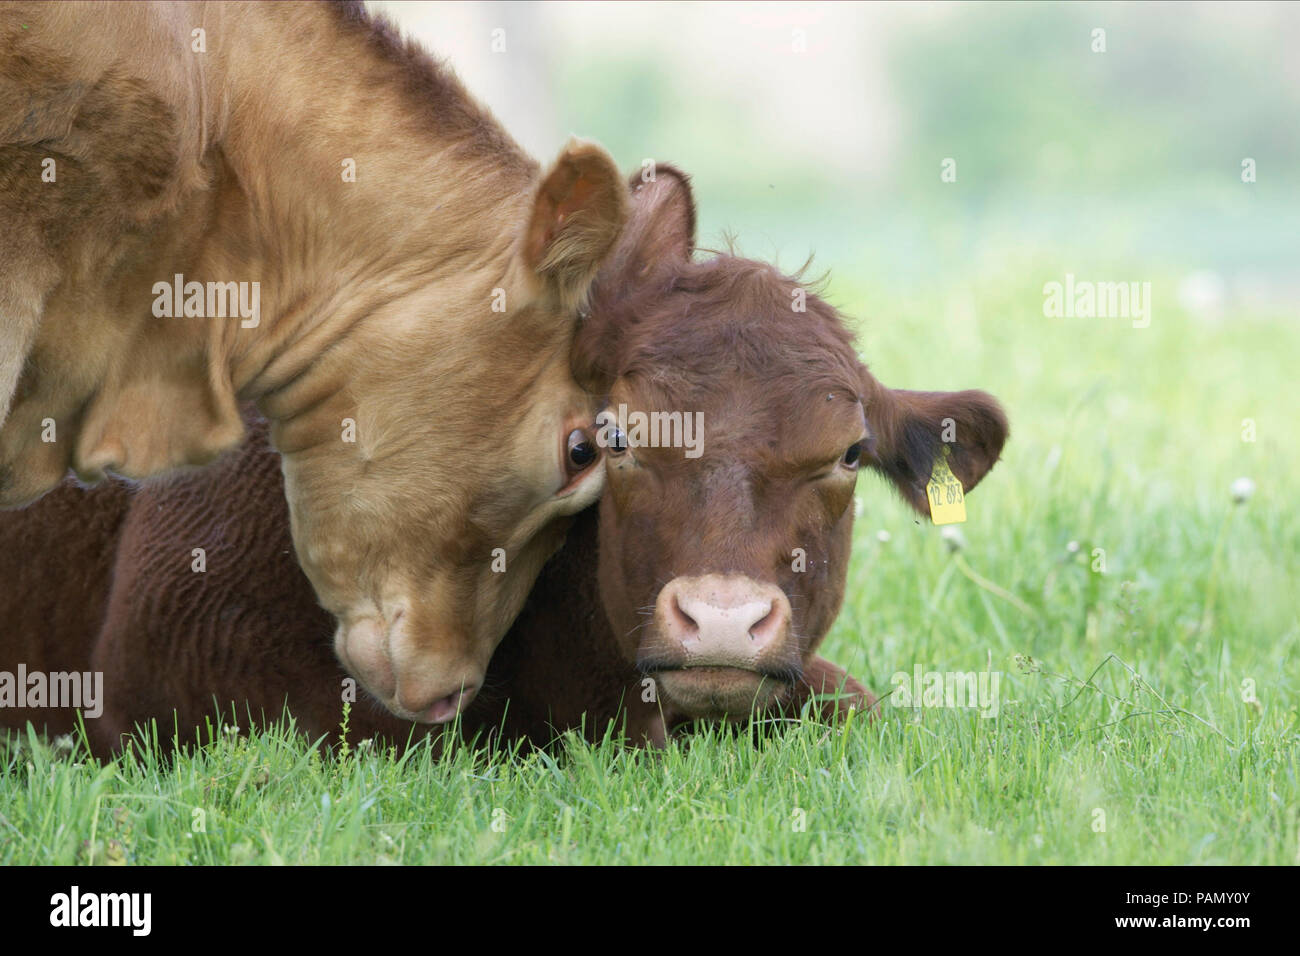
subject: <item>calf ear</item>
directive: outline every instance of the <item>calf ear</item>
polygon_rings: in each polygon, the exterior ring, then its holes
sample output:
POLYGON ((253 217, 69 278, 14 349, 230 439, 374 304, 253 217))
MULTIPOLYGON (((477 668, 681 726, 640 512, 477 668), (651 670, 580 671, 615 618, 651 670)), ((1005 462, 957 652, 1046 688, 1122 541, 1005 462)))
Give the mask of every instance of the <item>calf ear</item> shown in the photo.
POLYGON ((590 311, 580 328, 572 350, 572 365, 576 378, 595 394, 606 392, 617 373, 624 328, 637 317, 642 297, 654 299, 667 290, 660 284, 651 285, 650 277, 657 264, 687 262, 695 247, 696 209, 688 175, 671 165, 659 164, 633 173, 626 185, 632 201, 629 219, 613 253, 599 271, 592 294, 590 311))
POLYGON ((973 489, 997 461, 1009 433, 1006 415, 997 400, 985 392, 974 390, 954 392, 920 392, 885 388, 868 374, 864 392, 865 412, 873 439, 869 444, 867 463, 892 481, 905 499, 921 514, 929 514, 926 488, 934 463, 946 445, 949 450, 949 465, 967 493, 973 489))
POLYGON ((636 171, 628 181, 632 207, 628 224, 613 256, 601 271, 599 280, 634 281, 644 278, 657 263, 688 261, 695 249, 696 209, 689 176, 670 164, 659 164, 636 171))
POLYGON ((584 299, 599 267, 612 250, 626 222, 629 200, 620 173, 610 157, 600 146, 572 139, 538 187, 531 217, 525 236, 525 255, 527 263, 557 297, 563 309, 576 309, 584 299))

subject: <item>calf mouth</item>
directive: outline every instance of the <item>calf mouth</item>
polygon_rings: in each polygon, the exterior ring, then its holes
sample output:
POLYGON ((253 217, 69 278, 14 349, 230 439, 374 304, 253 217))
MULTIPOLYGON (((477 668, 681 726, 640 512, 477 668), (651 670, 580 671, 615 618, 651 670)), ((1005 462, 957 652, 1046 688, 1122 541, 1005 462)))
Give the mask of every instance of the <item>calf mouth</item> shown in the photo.
POLYGON ((642 672, 653 679, 662 698, 685 716, 698 719, 744 718, 770 704, 780 695, 791 688, 798 676, 787 671, 761 671, 738 666, 702 665, 698 666, 671 667, 648 670, 642 667, 642 672))

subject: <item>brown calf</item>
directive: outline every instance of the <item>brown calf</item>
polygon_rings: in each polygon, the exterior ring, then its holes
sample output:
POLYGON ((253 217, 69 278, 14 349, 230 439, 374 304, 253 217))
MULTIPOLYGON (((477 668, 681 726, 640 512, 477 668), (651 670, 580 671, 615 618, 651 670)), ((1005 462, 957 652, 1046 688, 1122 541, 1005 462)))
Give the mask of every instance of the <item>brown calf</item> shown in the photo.
POLYGON ((562 535, 563 521, 598 497, 602 470, 568 467, 565 437, 592 412, 567 363, 579 305, 626 219, 623 178, 602 149, 575 142, 545 175, 446 69, 353 3, 8 3, 0 9, 0 507, 20 505, 56 486, 71 468, 88 481, 112 472, 138 478, 210 460, 243 439, 239 402, 256 401, 282 459, 294 547, 320 601, 336 618, 335 646, 356 676, 395 713, 432 722, 449 721, 480 685, 490 656, 562 535))
POLYGON ((724 255, 692 262, 695 210, 685 180, 663 169, 656 183, 645 184, 626 239, 605 271, 636 280, 597 284, 591 320, 578 336, 575 364, 580 379, 608 398, 602 416, 606 422, 606 490, 599 506, 599 579, 601 603, 623 656, 657 684, 660 700, 679 717, 731 716, 780 699, 797 686, 841 607, 849 558, 855 485, 862 465, 887 477, 918 512, 928 514, 925 487, 935 460, 942 452, 967 491, 996 463, 1008 431, 999 403, 983 392, 929 393, 890 390, 879 383, 859 361, 846 328, 830 306, 766 264, 724 255), (641 440, 627 426, 640 411, 643 421, 696 414, 704 425, 699 457, 641 440))
MULTIPOLYGON (((1000 407, 984 393, 911 393, 886 390, 861 366, 837 314, 811 294, 806 314, 791 311, 793 282, 766 265, 725 255, 692 263, 694 211, 685 178, 661 166, 656 181, 638 190, 627 235, 601 277, 591 316, 580 333, 575 361, 583 377, 635 411, 676 408, 705 416, 699 457, 686 448, 645 447, 630 426, 605 449, 609 495, 581 515, 492 659, 484 689, 462 716, 467 729, 493 729, 543 742, 558 729, 583 726, 595 736, 626 706, 628 737, 660 741, 681 722, 794 705, 846 683, 844 703, 870 704, 866 689, 814 654, 840 607, 847 572, 853 489, 861 463, 889 477, 918 510, 946 417, 955 419, 951 464, 969 491, 996 460, 1007 431, 1000 407)), ((204 472, 146 486, 132 498, 111 486, 90 492, 66 486, 26 513, 0 516, 0 540, 19 540, 45 557, 0 609, 19 625, 0 642, 0 668, 94 668, 107 674, 105 716, 89 723, 98 749, 110 749, 136 723, 158 718, 164 741, 172 734, 172 709, 183 740, 231 700, 241 714, 279 716, 286 700, 304 730, 317 737, 336 730, 348 678, 329 651, 328 624, 294 562, 274 454, 257 439, 204 472), (49 646, 50 621, 79 589, 101 609, 101 622, 49 646), (67 543, 81 527, 93 528, 116 549, 116 558, 74 567, 67 543), (203 548, 206 571, 192 570, 194 548, 203 548)), ((353 711, 353 733, 404 740, 414 727, 371 706, 353 711)), ((71 717, 46 714, 50 730, 67 729, 71 717)), ((26 573, 6 558, 0 574, 26 573)))

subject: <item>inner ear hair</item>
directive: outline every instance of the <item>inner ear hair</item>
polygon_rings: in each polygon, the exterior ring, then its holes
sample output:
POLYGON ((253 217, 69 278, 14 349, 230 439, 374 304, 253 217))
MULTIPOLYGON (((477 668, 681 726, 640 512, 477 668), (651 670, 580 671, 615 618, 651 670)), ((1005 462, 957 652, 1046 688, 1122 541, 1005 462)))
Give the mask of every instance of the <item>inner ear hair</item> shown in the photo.
POLYGON ((633 205, 630 223, 619 248, 619 254, 628 253, 638 272, 644 273, 648 266, 663 259, 688 260, 694 252, 696 242, 697 212, 689 176, 676 166, 666 163, 656 163, 638 170, 629 177, 628 183, 633 205))
POLYGON ((629 200, 618 169, 607 153, 595 144, 575 140, 570 142, 538 187, 525 240, 525 253, 528 264, 560 298, 563 307, 574 310, 580 305, 600 265, 611 252, 627 221, 629 200))
POLYGON ((866 413, 879 436, 872 465, 891 479, 908 502, 921 514, 928 511, 925 487, 932 474, 935 461, 947 451, 949 467, 969 493, 998 460, 1009 432, 1005 413, 995 398, 977 389, 958 392, 918 392, 888 389, 876 383, 866 413))
POLYGON ((961 481, 966 492, 973 489, 997 461, 1008 434, 1007 416, 998 402, 989 394, 975 389, 957 392, 898 392, 904 401, 914 409, 908 420, 906 443, 919 479, 923 484, 928 481, 935 460, 947 450, 950 468, 961 481))

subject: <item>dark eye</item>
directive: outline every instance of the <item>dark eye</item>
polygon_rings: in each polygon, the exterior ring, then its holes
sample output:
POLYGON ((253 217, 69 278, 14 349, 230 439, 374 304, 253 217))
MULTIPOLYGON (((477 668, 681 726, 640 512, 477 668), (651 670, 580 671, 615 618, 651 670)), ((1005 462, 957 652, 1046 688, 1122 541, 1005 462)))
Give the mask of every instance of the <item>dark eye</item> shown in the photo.
POLYGON ((598 458, 598 452, 596 446, 589 438, 585 431, 581 429, 574 429, 567 437, 567 464, 572 470, 579 471, 586 469, 598 458))
POLYGON ((842 462, 846 467, 853 468, 857 466, 861 455, 862 447, 862 442, 856 442, 847 448, 843 456, 842 462))
POLYGON ((616 426, 611 425, 607 427, 605 435, 605 444, 611 455, 618 455, 623 453, 627 448, 627 441, 626 434, 616 426))

